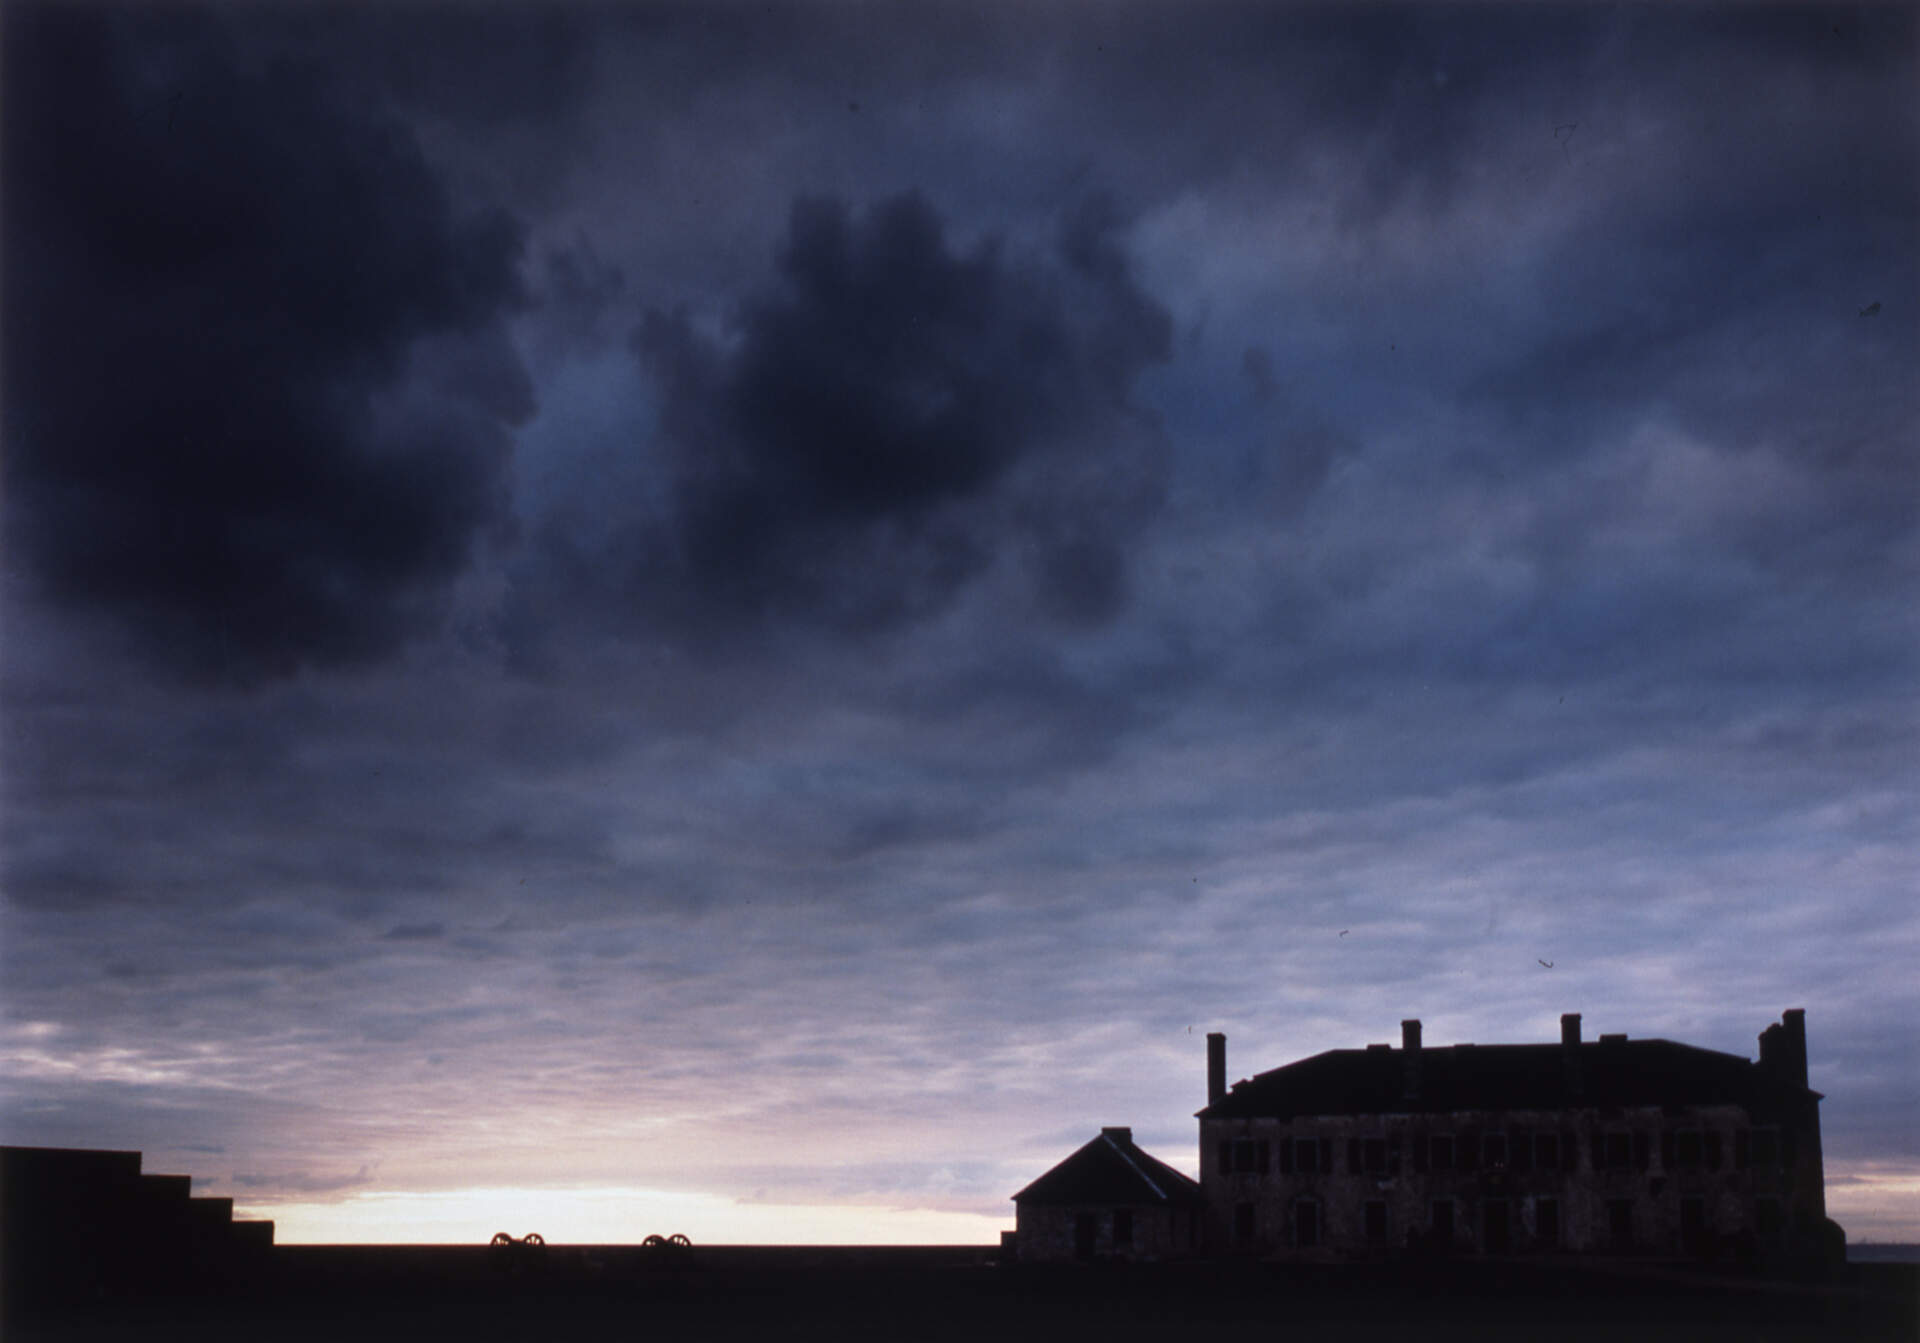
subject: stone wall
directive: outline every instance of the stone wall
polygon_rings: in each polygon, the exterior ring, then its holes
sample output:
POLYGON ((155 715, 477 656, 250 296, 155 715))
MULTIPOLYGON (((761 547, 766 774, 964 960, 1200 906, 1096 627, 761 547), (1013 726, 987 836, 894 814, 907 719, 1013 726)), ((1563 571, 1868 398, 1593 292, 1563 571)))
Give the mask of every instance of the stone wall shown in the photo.
POLYGON ((1201 1210, 1150 1205, 1046 1206, 1016 1205, 1015 1254, 1022 1263, 1067 1262, 1078 1258, 1156 1260, 1184 1257, 1198 1252, 1203 1232, 1201 1210), (1116 1243, 1116 1213, 1131 1221, 1130 1242, 1116 1243), (1081 1255, 1080 1218, 1090 1219, 1089 1254, 1081 1255))
POLYGON ((1200 1158, 1208 1210, 1207 1243, 1213 1252, 1343 1257, 1417 1248, 1458 1253, 1616 1253, 1666 1256, 1764 1254, 1816 1232, 1825 1214, 1817 1118, 1810 1103, 1799 1113, 1755 1116, 1736 1106, 1335 1116, 1202 1121, 1200 1158))

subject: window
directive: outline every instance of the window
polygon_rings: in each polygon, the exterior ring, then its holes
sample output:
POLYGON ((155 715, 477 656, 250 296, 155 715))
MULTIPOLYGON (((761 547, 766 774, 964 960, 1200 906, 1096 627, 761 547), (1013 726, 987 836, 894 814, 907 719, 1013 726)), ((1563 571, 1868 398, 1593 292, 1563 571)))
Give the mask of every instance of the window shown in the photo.
POLYGON ((1682 1130, 1675 1135, 1675 1154, 1678 1167, 1684 1169, 1697 1169, 1702 1163, 1702 1134, 1696 1131, 1682 1130))
POLYGON ((1601 1164, 1608 1169, 1622 1169, 1631 1165, 1631 1136, 1625 1132, 1609 1132, 1604 1135, 1602 1160, 1601 1164))
POLYGON ((1372 1244, 1384 1244, 1387 1239, 1387 1204, 1380 1200, 1366 1201, 1364 1208, 1364 1226, 1366 1240, 1372 1244))
POLYGON ((1112 1212, 1112 1234, 1113 1244, 1116 1249, 1131 1248, 1133 1244, 1133 1216, 1131 1210, 1122 1209, 1112 1212))
POLYGON ((1751 1162, 1753 1166, 1762 1168, 1774 1166, 1778 1161, 1777 1133, 1771 1129, 1754 1129, 1750 1141, 1751 1162))
POLYGON ((1369 1173, 1385 1173, 1388 1169, 1388 1153, 1386 1140, 1379 1138, 1369 1138, 1364 1141, 1364 1170, 1369 1173))
POLYGON ((1269 1169, 1269 1143, 1263 1140, 1239 1139, 1222 1145, 1220 1157, 1222 1173, 1263 1174, 1269 1169))
POLYGON ((1454 1203, 1451 1199, 1433 1200, 1430 1211, 1430 1225, 1433 1238, 1444 1242, 1451 1239, 1454 1231, 1454 1203))
POLYGON ((1535 1135, 1533 1139, 1534 1154, 1538 1167, 1543 1170, 1551 1170, 1560 1166, 1560 1159, 1558 1135, 1553 1133, 1541 1133, 1535 1135))
POLYGON ((1512 1170, 1522 1172, 1532 1169, 1533 1135, 1520 1130, 1511 1134, 1509 1138, 1507 1160, 1512 1170))
POLYGON ((1295 1151, 1295 1140, 1283 1137, 1279 1143, 1279 1171, 1283 1174, 1292 1174, 1295 1169, 1294 1155, 1295 1151))
POLYGON ((1782 1226, 1781 1205, 1777 1199, 1763 1198, 1755 1202, 1755 1231, 1763 1243, 1773 1243, 1779 1238, 1782 1226))
POLYGON ((1315 1173, 1319 1168, 1319 1156, 1321 1144, 1318 1140, 1311 1138, 1300 1138, 1295 1142, 1295 1167, 1299 1173, 1315 1173))
POLYGON ((1536 1202, 1535 1215, 1535 1235, 1539 1244, 1546 1247, 1557 1247, 1559 1243, 1559 1220, 1557 1200, 1552 1198, 1541 1198, 1536 1202))
POLYGON ((1095 1216, 1091 1213, 1078 1213, 1075 1219, 1075 1257, 1081 1259, 1087 1259, 1093 1257, 1095 1249, 1095 1216))
POLYGON ((1346 1151, 1347 1169, 1349 1173, 1360 1173, 1363 1169, 1363 1144, 1361 1138, 1351 1137, 1347 1140, 1346 1151))
POLYGON ((1722 1168, 1723 1156, 1723 1137, 1719 1131, 1708 1131, 1704 1136, 1704 1163, 1707 1169, 1717 1171, 1722 1168))
POLYGON ((1478 1134, 1470 1133, 1462 1135, 1455 1145, 1455 1161, 1458 1168, 1462 1170, 1474 1169, 1480 1149, 1480 1138, 1478 1134))
POLYGON ((1508 1156, 1508 1142, 1505 1135, 1488 1134, 1484 1140, 1484 1163, 1490 1170, 1507 1166, 1508 1156))
POLYGON ((1448 1170, 1453 1167, 1454 1147, 1452 1135, 1433 1135, 1430 1141, 1430 1163, 1433 1170, 1448 1170))
POLYGON ((1247 1202, 1236 1204, 1234 1222, 1234 1239, 1236 1244, 1242 1246, 1253 1245, 1255 1238, 1255 1205, 1247 1202))
POLYGON ((1632 1133, 1633 1166, 1638 1169, 1645 1170, 1650 1166, 1651 1150, 1651 1137, 1646 1131, 1636 1131, 1632 1133))

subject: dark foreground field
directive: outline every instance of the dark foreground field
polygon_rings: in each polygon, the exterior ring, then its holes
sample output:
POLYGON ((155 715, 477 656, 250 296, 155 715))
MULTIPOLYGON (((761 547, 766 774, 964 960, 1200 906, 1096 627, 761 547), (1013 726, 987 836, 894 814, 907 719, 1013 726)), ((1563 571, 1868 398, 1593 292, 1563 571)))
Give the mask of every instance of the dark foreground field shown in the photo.
POLYGON ((1101 1267, 1055 1271, 994 1267, 990 1251, 964 1248, 905 1250, 716 1247, 675 1254, 621 1247, 554 1247, 540 1254, 504 1256, 467 1248, 280 1247, 265 1274, 226 1292, 148 1302, 73 1306, 11 1319, 8 1340, 191 1338, 197 1340, 461 1340, 830 1340, 859 1339, 1173 1343, 1207 1336, 1331 1340, 1685 1340, 1690 1343, 1920 1339, 1920 1265, 1850 1264, 1828 1283, 1717 1279, 1626 1265, 1598 1269, 1529 1264, 1454 1264, 1406 1269, 1191 1265, 1148 1270, 1101 1267))

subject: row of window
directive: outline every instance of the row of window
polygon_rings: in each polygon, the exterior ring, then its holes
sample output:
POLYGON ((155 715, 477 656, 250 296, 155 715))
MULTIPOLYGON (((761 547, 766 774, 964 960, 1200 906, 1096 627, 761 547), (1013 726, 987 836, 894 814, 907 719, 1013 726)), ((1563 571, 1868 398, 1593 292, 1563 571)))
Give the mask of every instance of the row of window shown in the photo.
MULTIPOLYGON (((1290 1216, 1290 1243, 1296 1248, 1317 1248, 1323 1240, 1322 1212, 1318 1202, 1304 1198, 1292 1204, 1290 1216)), ((1488 1200, 1481 1205, 1487 1249, 1495 1251, 1510 1249, 1510 1214, 1506 1200, 1488 1200)), ((1549 1197, 1535 1200, 1533 1244, 1550 1249, 1559 1245, 1559 1211, 1557 1201, 1549 1197)), ((1370 1245, 1387 1245, 1391 1235, 1387 1202, 1376 1200, 1363 1203, 1363 1236, 1370 1245)), ((1456 1203, 1451 1199, 1431 1201, 1427 1231, 1438 1240, 1450 1241, 1455 1233, 1456 1203)), ((1234 1238, 1239 1245, 1252 1245, 1256 1239, 1256 1205, 1242 1202, 1235 1209, 1234 1238)))
MULTIPOLYGON (((1480 1202, 1482 1248, 1497 1254, 1513 1247, 1513 1216, 1507 1199, 1489 1199, 1480 1202)), ((1322 1212, 1317 1200, 1299 1199, 1290 1206, 1291 1244, 1297 1248, 1315 1248, 1323 1242, 1322 1212)), ((1540 1198, 1533 1201, 1534 1211, 1530 1243, 1537 1248, 1556 1248, 1560 1243, 1560 1211, 1557 1199, 1540 1198)), ((1680 1200, 1682 1244, 1701 1248, 1713 1233, 1705 1200, 1691 1197, 1680 1200)), ((1608 1242, 1615 1249, 1628 1249, 1636 1243, 1633 1200, 1619 1199, 1606 1202, 1608 1242)), ((1429 1202, 1427 1233, 1436 1240, 1449 1243, 1456 1235, 1457 1205, 1453 1199, 1436 1199, 1429 1202)), ((1369 1244, 1386 1245, 1391 1237, 1388 1203, 1374 1199, 1363 1204, 1363 1236, 1369 1244)), ((1754 1231, 1764 1243, 1778 1239, 1781 1229, 1781 1209, 1777 1200, 1763 1198, 1755 1203, 1754 1231)), ((1256 1238, 1256 1204, 1240 1203, 1235 1208, 1234 1239, 1241 1246, 1253 1245, 1256 1238)))
MULTIPOLYGON (((1432 1134, 1415 1137, 1410 1144, 1413 1170, 1418 1173, 1459 1169, 1572 1170, 1577 1168, 1579 1140, 1572 1132, 1517 1132, 1477 1135, 1432 1134)), ((1336 1147, 1333 1139, 1300 1137, 1278 1139, 1224 1139, 1217 1144, 1218 1174, 1269 1174, 1276 1165, 1280 1174, 1334 1173, 1336 1147)), ((1720 1170, 1727 1154, 1723 1133, 1713 1130, 1669 1129, 1660 1134, 1662 1168, 1720 1170)), ((1734 1170, 1793 1165, 1797 1154, 1794 1132, 1740 1128, 1733 1133, 1732 1160, 1734 1170)), ((1652 1138, 1646 1130, 1618 1130, 1599 1134, 1588 1144, 1594 1169, 1646 1169, 1650 1166, 1652 1138)), ((1346 1173, 1398 1175, 1401 1161, 1401 1137, 1383 1136, 1345 1139, 1346 1173)))
MULTIPOLYGON (((1135 1247, 1135 1222, 1133 1209, 1119 1208, 1111 1211, 1109 1224, 1111 1247, 1115 1253, 1130 1251, 1135 1247)), ((1095 1214, 1089 1211, 1076 1214, 1074 1229, 1075 1253, 1078 1258, 1092 1257, 1096 1253, 1098 1228, 1095 1214)), ((1174 1213, 1170 1227, 1170 1245, 1178 1243, 1183 1233, 1187 1249, 1196 1249, 1199 1243, 1199 1212, 1189 1212, 1183 1215, 1174 1213)))

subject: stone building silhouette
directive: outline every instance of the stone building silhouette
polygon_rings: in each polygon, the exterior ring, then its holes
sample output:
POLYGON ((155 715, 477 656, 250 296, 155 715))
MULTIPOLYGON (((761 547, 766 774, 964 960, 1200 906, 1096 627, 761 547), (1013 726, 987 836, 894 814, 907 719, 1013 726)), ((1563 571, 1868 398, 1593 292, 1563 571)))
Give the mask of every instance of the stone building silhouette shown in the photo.
POLYGON ((1017 1256, 1029 1259, 1121 1257, 1165 1258, 1197 1252, 1204 1226, 1205 1204, 1201 1184, 1134 1146, 1129 1127, 1107 1127, 1094 1139, 1013 1196, 1018 1210, 1017 1256))
POLYGON ((1016 1195, 1015 1253, 1024 1260, 1197 1254, 1344 1259, 1399 1254, 1590 1254, 1757 1259, 1832 1254, 1840 1232, 1826 1218, 1817 1093, 1808 1088, 1804 1011, 1795 1008, 1761 1034, 1759 1061, 1659 1039, 1582 1038, 1579 1014, 1565 1014, 1558 1044, 1424 1046, 1418 1020, 1403 1021, 1401 1044, 1329 1051, 1227 1086, 1225 1035, 1208 1036, 1208 1103, 1199 1113, 1201 1234, 1195 1243, 1116 1241, 1106 1229, 1123 1208, 1101 1201, 1109 1189, 1088 1182, 1050 1181, 1086 1156, 1087 1147, 1016 1195), (1062 1240, 1063 1219, 1093 1226, 1093 1235, 1062 1240), (1079 1202, 1035 1193, 1084 1191, 1079 1202))
POLYGON ((235 1283, 258 1273, 273 1245, 274 1223, 234 1219, 232 1198, 192 1196, 190 1175, 143 1173, 140 1151, 0 1146, 0 1293, 8 1310, 47 1303, 85 1302, 156 1295, 235 1283))

